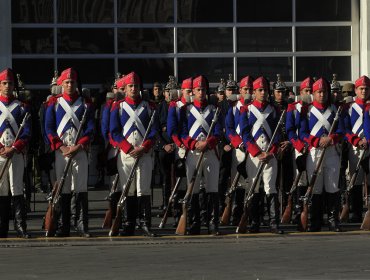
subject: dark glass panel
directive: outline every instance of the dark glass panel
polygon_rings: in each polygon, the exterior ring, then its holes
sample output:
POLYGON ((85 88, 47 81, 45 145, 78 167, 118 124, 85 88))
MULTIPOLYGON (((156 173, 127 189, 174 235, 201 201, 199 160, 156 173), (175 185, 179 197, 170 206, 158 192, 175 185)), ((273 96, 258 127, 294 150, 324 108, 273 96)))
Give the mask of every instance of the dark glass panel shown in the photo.
POLYGON ((21 77, 26 86, 32 84, 50 84, 51 81, 54 74, 54 63, 53 59, 13 59, 12 64, 13 69, 18 73, 21 74, 21 77))
POLYGON ((337 74, 339 80, 351 80, 351 56, 336 57, 332 56, 333 57, 297 57, 297 80, 301 81, 308 76, 317 77, 324 77, 331 80, 333 72, 337 74))
POLYGON ((53 49, 54 44, 53 35, 53 29, 28 29, 12 28, 12 50, 14 54, 29 54, 31 53, 36 54, 40 54, 53 53, 54 47, 53 49))
POLYGON ((312 0, 308 1, 296 0, 296 20, 299 21, 351 21, 351 5, 352 1, 348 0, 324 0, 326 1, 318 0, 312 0))
POLYGON ((58 7, 58 22, 65 23, 114 23, 114 1, 112 0, 58 0, 57 9, 58 7))
POLYGON ((114 53, 114 34, 113 29, 90 29, 86 28, 82 29, 75 29, 69 28, 67 29, 58 29, 58 53, 74 53, 72 54, 80 53, 78 54, 87 53, 93 54, 104 53, 114 53))
POLYGON ((233 52, 233 39, 232 28, 178 28, 178 52, 182 53, 203 52, 233 52))
POLYGON ((53 23, 53 0, 11 0, 12 6, 11 5, 12 14, 12 23, 53 23))
POLYGON ((292 81, 292 57, 266 57, 256 58, 252 58, 238 58, 238 80, 247 75, 251 75, 256 78, 262 75, 272 81, 276 80, 276 74, 280 74, 284 81, 292 81))
POLYGON ((273 52, 292 51, 292 29, 289 27, 253 27, 249 28, 238 28, 237 32, 238 52, 267 52, 271 51, 273 52))
POLYGON ((351 51, 351 27, 339 26, 334 26, 332 27, 296 27, 296 36, 297 40, 296 47, 297 51, 351 51))
POLYGON ((173 75, 174 71, 173 59, 169 58, 161 58, 157 59, 119 59, 119 71, 126 74, 132 71, 136 72, 140 76, 143 83, 147 83, 151 84, 155 81, 164 82, 168 81, 168 76, 173 75))
POLYGON ((129 29, 118 29, 118 53, 164 53, 173 52, 173 29, 165 28, 133 28, 129 29))
POLYGON ((82 84, 100 84, 104 83, 107 79, 111 79, 114 74, 114 60, 108 59, 58 59, 58 69, 60 73, 65 69, 72 67, 76 69, 79 73, 82 84))
MULTIPOLYGON (((261 0, 255 1, 237 0, 237 21, 240 22, 288 22, 292 21, 292 0, 261 0)), ((302 2, 305 0, 297 0, 297 2, 302 2)))
POLYGON ((118 23, 164 23, 173 22, 174 18, 173 15, 174 11, 173 4, 173 0, 118 0, 118 23))
POLYGON ((233 73, 233 58, 179 58, 178 60, 179 82, 186 78, 193 76, 203 75, 206 76, 211 83, 219 83, 220 79, 227 77, 228 73, 233 73))
POLYGON ((233 1, 227 0, 179 0, 178 3, 178 22, 186 23, 197 22, 233 22, 233 1))

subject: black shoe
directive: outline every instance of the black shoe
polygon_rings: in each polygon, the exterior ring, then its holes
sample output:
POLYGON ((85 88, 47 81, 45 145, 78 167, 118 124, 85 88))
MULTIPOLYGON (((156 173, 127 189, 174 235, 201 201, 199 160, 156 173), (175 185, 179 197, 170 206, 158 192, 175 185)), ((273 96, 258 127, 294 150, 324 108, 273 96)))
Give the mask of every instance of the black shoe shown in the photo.
POLYGON ((150 237, 157 237, 157 234, 156 234, 149 229, 146 225, 143 225, 142 228, 143 231, 145 236, 150 237))

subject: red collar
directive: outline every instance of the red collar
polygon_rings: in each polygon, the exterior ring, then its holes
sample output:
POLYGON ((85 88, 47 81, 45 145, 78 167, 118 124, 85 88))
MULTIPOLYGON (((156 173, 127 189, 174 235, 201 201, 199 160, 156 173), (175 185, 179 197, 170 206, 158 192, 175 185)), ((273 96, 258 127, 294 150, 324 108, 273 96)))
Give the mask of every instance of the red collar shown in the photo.
POLYGON ((254 100, 252 104, 259 109, 264 109, 268 104, 268 102, 267 101, 261 102, 257 100, 254 100))
POLYGON ((361 100, 363 99, 356 98, 355 100, 355 104, 356 103, 360 105, 364 105, 366 102, 366 100, 361 100))
POLYGON ((316 102, 318 101, 314 101, 313 100, 312 105, 318 109, 322 110, 327 108, 328 106, 327 104, 323 104, 316 102))
POLYGON ((13 101, 15 99, 13 95, 7 96, 0 95, 0 101, 4 103, 9 103, 13 101))
POLYGON ((77 92, 73 93, 72 95, 68 95, 68 94, 64 92, 62 96, 66 101, 74 103, 77 99, 79 95, 78 94, 77 92))
POLYGON ((207 106, 208 105, 207 100, 200 101, 198 100, 194 100, 193 104, 195 104, 193 105, 199 108, 203 108, 207 106))
POLYGON ((183 104, 186 104, 187 102, 184 96, 182 96, 180 100, 183 104))
POLYGON ((139 105, 142 101, 142 99, 140 97, 135 100, 130 97, 127 96, 125 99, 125 102, 131 105, 135 105, 135 106, 139 105))

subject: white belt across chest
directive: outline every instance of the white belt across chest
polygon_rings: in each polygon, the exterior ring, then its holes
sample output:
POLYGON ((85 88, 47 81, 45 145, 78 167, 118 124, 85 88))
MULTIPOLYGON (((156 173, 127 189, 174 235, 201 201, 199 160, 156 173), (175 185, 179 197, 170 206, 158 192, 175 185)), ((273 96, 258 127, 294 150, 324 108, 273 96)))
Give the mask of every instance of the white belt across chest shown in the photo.
MULTIPOLYGON (((295 113, 295 121, 297 120, 298 116, 299 113, 300 115, 301 111, 302 105, 301 103, 297 103, 295 106, 296 109, 294 113, 295 113)), ((299 129, 297 129, 296 132, 297 136, 299 133, 299 129)))
POLYGON ((196 106, 191 106, 190 112, 194 117, 196 119, 191 128, 189 131, 189 136, 192 137, 193 137, 196 131, 201 127, 203 127, 203 128, 206 132, 208 135, 210 127, 206 120, 211 111, 210 107, 206 106, 208 107, 203 111, 203 114, 200 113, 195 107, 196 106))
POLYGON ((361 130, 360 128, 363 123, 363 110, 357 103, 353 103, 353 104, 351 107, 351 117, 352 115, 352 110, 354 110, 357 112, 358 116, 358 117, 355 123, 352 128, 352 132, 355 134, 358 134, 361 138, 363 135, 363 127, 361 130))
POLYGON ((0 128, 7 119, 12 129, 14 134, 16 135, 18 132, 19 127, 18 126, 14 117, 12 114, 12 112, 20 105, 16 102, 11 103, 7 108, 1 101, 0 104, 0 109, 1 113, 0 118, 0 128))
POLYGON ((331 107, 328 107, 324 113, 322 114, 316 107, 312 106, 311 109, 310 114, 313 114, 317 119, 318 120, 314 126, 311 130, 310 134, 314 136, 316 136, 316 135, 321 128, 322 127, 324 126, 327 131, 329 132, 331 127, 331 125, 328 120, 333 111, 331 107))
POLYGON ((267 106, 265 110, 262 112, 259 111, 255 106, 251 105, 250 107, 249 105, 250 112, 256 117, 256 121, 253 126, 252 129, 252 135, 254 138, 256 134, 261 127, 263 127, 267 134, 267 135, 271 140, 272 134, 272 132, 270 127, 267 121, 267 119, 272 112, 272 108, 271 106, 267 106))
POLYGON ((129 115, 129 119, 126 123, 123 128, 123 136, 126 137, 126 135, 131 128, 133 124, 135 124, 143 138, 146 130, 139 117, 142 113, 144 111, 145 107, 144 108, 145 103, 143 101, 134 111, 126 102, 122 102, 121 104, 121 108, 129 115))
POLYGON ((64 98, 60 97, 58 100, 59 105, 62 107, 65 112, 65 114, 62 119, 57 129, 57 133, 60 137, 61 136, 66 125, 70 120, 72 120, 74 127, 75 125, 76 130, 78 130, 80 126, 80 122, 75 113, 80 107, 82 105, 82 99, 78 98, 74 104, 70 105, 66 102, 64 98))
MULTIPOLYGON (((238 109, 240 114, 240 110, 243 105, 242 104, 239 100, 237 104, 236 105, 236 106, 233 107, 233 113, 234 119, 235 121, 235 116, 238 109)), ((239 134, 240 134, 240 125, 238 122, 236 129, 236 133, 239 134)))

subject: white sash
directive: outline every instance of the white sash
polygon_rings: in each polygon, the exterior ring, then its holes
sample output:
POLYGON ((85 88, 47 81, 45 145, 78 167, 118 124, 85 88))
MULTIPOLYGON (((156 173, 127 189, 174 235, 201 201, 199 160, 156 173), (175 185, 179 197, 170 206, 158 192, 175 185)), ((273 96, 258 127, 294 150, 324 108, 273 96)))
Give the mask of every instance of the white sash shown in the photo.
MULTIPOLYGON (((302 105, 301 103, 297 103, 295 106, 296 110, 295 111, 295 122, 298 117, 298 114, 302 113, 301 112, 302 105)), ((299 134, 299 130, 297 127, 296 133, 297 135, 299 134)))
MULTIPOLYGON (((235 122, 236 109, 238 109, 240 113, 241 107, 244 105, 239 101, 241 100, 239 100, 236 105, 233 109, 234 120, 235 122)), ((240 125, 238 122, 236 129, 236 133, 239 134, 240 134, 240 125)))
POLYGON ((82 104, 82 98, 78 98, 72 105, 69 105, 63 97, 59 97, 61 98, 58 98, 58 104, 62 107, 65 112, 65 114, 62 119, 57 129, 57 133, 60 137, 67 123, 68 123, 71 119, 76 129, 77 130, 78 130, 80 126, 80 122, 75 113, 80 107, 82 104))
POLYGON ((209 131, 210 128, 206 120, 211 111, 210 106, 206 106, 208 107, 203 111, 202 115, 192 104, 190 111, 190 113, 194 116, 196 120, 193 124, 189 132, 190 137, 193 137, 195 133, 201 125, 202 126, 208 135, 209 131))
POLYGON ((19 132, 18 131, 19 128, 14 117, 11 112, 18 106, 19 106, 18 102, 13 101, 7 108, 1 101, 0 104, 0 110, 2 113, 0 116, 0 127, 2 126, 6 119, 9 123, 15 135, 19 132))
POLYGON ((358 131, 363 123, 363 110, 357 103, 353 103, 353 104, 351 107, 351 116, 352 114, 352 110, 355 110, 359 116, 356 121, 352 128, 352 132, 359 135, 359 137, 362 137, 363 135, 363 128, 359 131, 358 131))
POLYGON ((128 114, 130 118, 129 119, 126 123, 123 129, 123 136, 126 137, 126 135, 131 128, 134 123, 138 129, 142 137, 144 137, 146 130, 139 117, 144 110, 145 109, 144 105, 146 104, 145 102, 141 102, 138 107, 134 110, 125 102, 121 102, 121 108, 128 114))
POLYGON ((254 138, 256 134, 261 127, 263 127, 266 132, 268 137, 271 139, 272 135, 272 132, 270 127, 267 121, 267 119, 272 112, 272 106, 268 105, 262 113, 253 105, 249 106, 250 111, 256 118, 257 119, 252 128, 252 135, 254 138))
POLYGON ((316 135, 321 128, 322 127, 324 126, 327 131, 329 132, 331 127, 331 125, 328 120, 332 112, 332 109, 330 105, 323 114, 314 106, 312 106, 310 112, 312 114, 316 117, 318 121, 317 122, 311 130, 310 134, 314 136, 316 136, 316 135))

